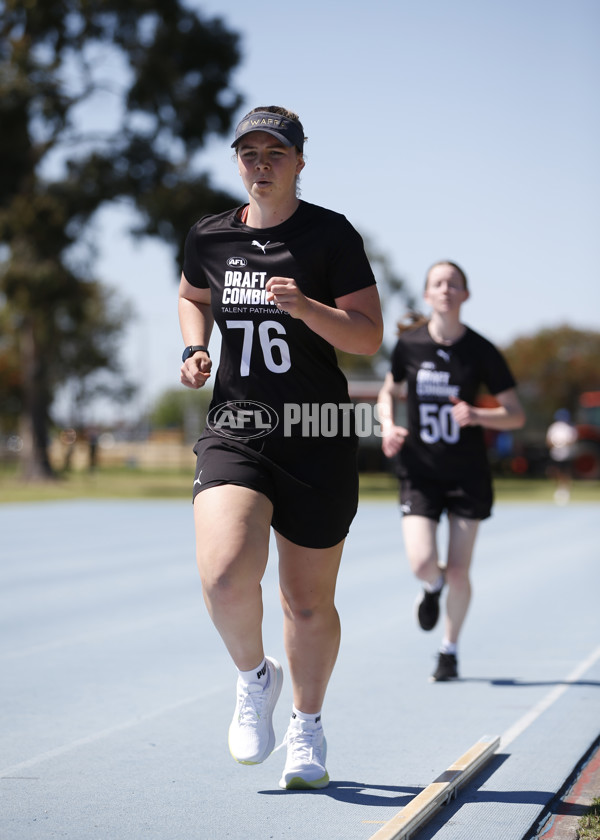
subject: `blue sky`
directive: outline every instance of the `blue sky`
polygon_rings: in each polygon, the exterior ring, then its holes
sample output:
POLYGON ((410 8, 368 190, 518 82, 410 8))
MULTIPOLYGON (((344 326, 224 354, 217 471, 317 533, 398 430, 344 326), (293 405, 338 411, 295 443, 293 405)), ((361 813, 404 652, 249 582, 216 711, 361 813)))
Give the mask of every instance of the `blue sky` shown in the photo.
MULTIPOLYGON (((564 323, 600 331, 600 154, 600 4, 595 0, 451 0, 378 0, 330 4, 309 0, 299 4, 222 0, 190 1, 205 17, 222 16, 228 28, 240 34, 243 57, 232 83, 246 98, 238 117, 255 105, 280 104, 298 112, 305 128, 307 165, 302 175, 302 198, 344 213, 387 259, 418 296, 429 264, 444 257, 461 263, 469 278, 473 295, 462 311, 465 322, 501 346, 519 336, 564 323)), ((176 316, 177 272, 169 250, 156 243, 131 243, 124 232, 128 219, 124 212, 109 211, 101 214, 99 276, 134 302, 138 315, 123 346, 141 390, 137 405, 146 405, 165 389, 177 386, 181 343, 176 316)), ((228 139, 212 140, 198 161, 216 184, 244 198, 228 139)), ((389 307, 388 342, 392 338, 397 306, 389 307)))

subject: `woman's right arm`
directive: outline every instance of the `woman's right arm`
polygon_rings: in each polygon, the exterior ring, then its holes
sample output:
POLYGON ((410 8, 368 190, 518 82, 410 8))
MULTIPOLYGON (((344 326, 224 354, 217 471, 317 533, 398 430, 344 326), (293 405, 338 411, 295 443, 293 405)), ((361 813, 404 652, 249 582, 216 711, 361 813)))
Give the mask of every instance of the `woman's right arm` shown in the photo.
POLYGON ((409 431, 403 427, 394 424, 394 410, 395 398, 398 394, 400 386, 394 381, 392 372, 387 373, 382 387, 379 392, 377 402, 377 408, 382 430, 382 449, 386 457, 393 457, 401 448, 409 431))
MULTIPOLYGON (((185 346, 196 345, 208 346, 214 321, 210 304, 211 294, 209 289, 198 288, 191 285, 182 273, 180 282, 178 306, 180 326, 185 346)), ((203 386, 210 375, 212 363, 207 353, 198 351, 181 365, 181 383, 187 387, 197 389, 203 386)))

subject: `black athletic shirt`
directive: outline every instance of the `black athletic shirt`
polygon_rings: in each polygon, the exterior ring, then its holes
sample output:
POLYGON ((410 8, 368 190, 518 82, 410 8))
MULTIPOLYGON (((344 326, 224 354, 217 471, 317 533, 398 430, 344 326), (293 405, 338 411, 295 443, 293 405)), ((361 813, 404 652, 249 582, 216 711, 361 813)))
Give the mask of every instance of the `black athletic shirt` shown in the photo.
POLYGON ((482 384, 494 395, 515 386, 515 381, 504 358, 492 343, 469 328, 459 340, 450 346, 438 344, 431 338, 426 324, 415 329, 407 331, 400 336, 392 354, 392 374, 395 382, 408 381, 407 408, 409 433, 396 461, 399 477, 424 478, 444 481, 456 479, 470 473, 487 472, 489 468, 482 426, 459 427, 452 415, 451 395, 474 405, 482 384))
MULTIPOLYGON (((258 401, 275 411, 280 421, 273 434, 284 435, 283 421, 285 404, 350 404, 346 379, 338 366, 334 347, 298 320, 266 300, 266 283, 273 276, 291 277, 307 297, 333 307, 336 298, 376 284, 360 235, 344 216, 302 201, 294 214, 282 224, 266 229, 251 228, 239 219, 240 208, 204 218, 193 226, 186 239, 183 272, 191 286, 211 289, 211 306, 215 321, 222 335, 221 353, 211 408, 229 401, 258 401)), ((293 424, 291 435, 302 434, 301 424, 293 424)))

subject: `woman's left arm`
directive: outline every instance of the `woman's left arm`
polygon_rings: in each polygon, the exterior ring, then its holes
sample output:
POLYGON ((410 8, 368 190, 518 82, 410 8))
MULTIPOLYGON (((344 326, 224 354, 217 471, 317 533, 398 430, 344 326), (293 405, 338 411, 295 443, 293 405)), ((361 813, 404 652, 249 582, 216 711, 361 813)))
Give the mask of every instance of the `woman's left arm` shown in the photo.
POLYGON ((500 431, 517 429, 523 426, 526 418, 515 388, 510 388, 493 396, 500 405, 493 408, 476 407, 456 398, 450 398, 453 403, 452 413, 456 421, 461 427, 479 425, 485 428, 500 431))
POLYGON ((383 333, 383 322, 380 302, 377 287, 373 285, 335 299, 336 307, 332 307, 307 297, 300 291, 292 278, 272 277, 268 282, 266 287, 272 299, 280 309, 287 311, 293 317, 301 319, 310 329, 341 351, 356 354, 372 355, 377 352, 382 343, 383 333))

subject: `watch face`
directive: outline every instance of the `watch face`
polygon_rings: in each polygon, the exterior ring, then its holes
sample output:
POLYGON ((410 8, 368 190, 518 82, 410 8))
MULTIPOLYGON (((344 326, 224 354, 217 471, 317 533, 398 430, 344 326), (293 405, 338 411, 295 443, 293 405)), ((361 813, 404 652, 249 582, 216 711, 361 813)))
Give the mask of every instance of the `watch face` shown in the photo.
POLYGON ((182 361, 186 361, 189 357, 199 350, 204 350, 208 353, 203 346, 197 345, 199 346, 190 346, 186 347, 183 353, 182 357, 182 361))

